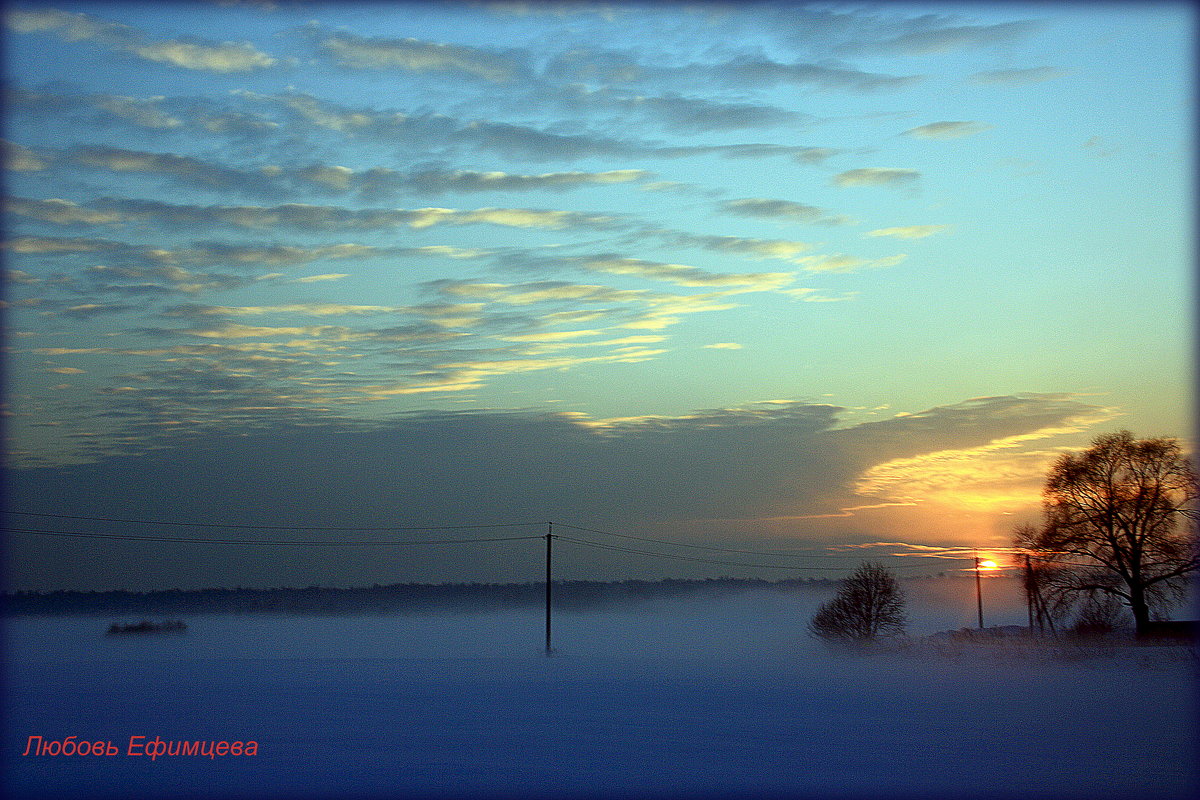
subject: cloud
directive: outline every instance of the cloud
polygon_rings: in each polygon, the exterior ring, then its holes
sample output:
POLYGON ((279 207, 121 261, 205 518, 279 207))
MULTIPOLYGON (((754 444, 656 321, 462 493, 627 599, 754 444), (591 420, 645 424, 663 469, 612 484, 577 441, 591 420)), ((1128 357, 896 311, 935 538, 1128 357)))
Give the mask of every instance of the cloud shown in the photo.
POLYGON ((949 225, 918 225, 912 226, 891 227, 867 231, 863 236, 876 237, 889 237, 905 239, 917 239, 924 238, 949 229, 949 225))
POLYGON ((818 89, 868 93, 899 90, 923 80, 920 76, 902 76, 865 72, 840 63, 782 62, 760 55, 745 55, 722 61, 696 61, 670 66, 660 66, 662 62, 643 58, 630 51, 594 48, 574 48, 554 56, 545 69, 546 77, 563 83, 607 86, 641 84, 688 87, 717 85, 734 88, 767 87, 783 84, 799 85, 818 89))
POLYGON ((214 316, 254 316, 278 314, 292 314, 306 316, 333 316, 371 314, 398 311, 395 307, 389 306, 324 303, 302 303, 272 306, 216 306, 189 304, 172 307, 163 311, 163 316, 172 317, 199 318, 214 316))
POLYGON ((780 288, 793 281, 794 277, 791 273, 715 273, 691 266, 648 261, 637 259, 612 257, 608 258, 587 258, 578 260, 584 268, 593 271, 621 275, 630 275, 638 277, 669 282, 688 287, 715 287, 738 286, 751 287, 755 290, 768 290, 780 288))
POLYGON ((97 40, 119 41, 130 36, 132 30, 127 26, 104 21, 88 15, 61 11, 53 9, 44 10, 13 10, 6 13, 5 20, 9 29, 17 33, 31 33, 52 32, 58 34, 66 41, 97 40))
POLYGON ((131 26, 107 21, 87 14, 68 12, 52 9, 14 10, 6 13, 6 22, 10 30, 21 34, 50 33, 67 42, 90 41, 115 51, 128 53, 147 60, 187 69, 223 73, 247 72, 269 68, 279 63, 276 59, 259 51, 247 42, 231 42, 217 43, 186 39, 151 40, 141 31, 131 26))
POLYGON ((530 70, 518 60, 511 56, 473 47, 423 41, 411 38, 397 39, 378 37, 364 37, 346 32, 339 32, 321 39, 318 45, 323 54, 340 66, 351 69, 370 70, 398 69, 413 72, 439 72, 482 79, 494 83, 505 83, 527 76, 530 70))
POLYGON ((5 209, 7 213, 54 224, 65 225, 83 224, 88 225, 110 224, 122 221, 123 217, 118 213, 97 211, 63 199, 36 200, 23 198, 10 197, 5 199, 5 209))
MULTIPOLYGON (((573 283, 564 281, 541 281, 519 284, 486 283, 473 281, 448 279, 429 282, 425 287, 456 302, 473 301, 523 307, 546 304, 551 308, 565 308, 558 316, 560 321, 583 322, 606 318, 610 326, 631 330, 662 330, 678 323, 683 315, 733 309, 738 305, 729 299, 735 295, 760 289, 743 282, 730 288, 692 295, 685 295, 637 289, 617 289, 609 286, 573 283), (598 313, 587 314, 581 306, 603 306, 598 313)), ((557 315, 547 314, 543 316, 548 320, 557 315)))
POLYGON ((77 278, 71 278, 68 285, 76 291, 86 292, 92 295, 110 293, 127 296, 147 298, 177 293, 194 294, 210 291, 236 289, 250 283, 245 276, 210 272, 198 272, 185 269, 170 261, 171 252, 161 253, 163 263, 155 263, 161 252, 131 248, 128 252, 114 251, 106 258, 126 264, 144 264, 144 266, 119 266, 97 265, 89 267, 77 278))
MULTIPOLYGON (((342 192, 349 190, 355 177, 355 170, 339 165, 333 165, 314 164, 306 167, 289 171, 294 178, 310 184, 316 184, 322 188, 342 192)), ((271 176, 283 175, 286 171, 276 166, 264 167, 263 172, 271 176)))
POLYGON ((884 268, 894 266, 907 258, 907 254, 899 254, 887 257, 875 259, 867 259, 841 254, 825 255, 796 258, 796 263, 801 264, 805 271, 816 273, 848 273, 873 268, 884 268))
POLYGON ((639 114, 673 132, 690 134, 708 132, 753 129, 810 123, 814 118, 797 112, 759 103, 730 102, 669 92, 659 95, 626 94, 608 87, 594 91, 582 85, 574 84, 562 90, 557 102, 571 113, 583 113, 596 110, 610 110, 620 112, 623 116, 639 114))
MULTIPOLYGON (((549 412, 488 411, 414 414, 360 425, 317 411, 301 413, 267 397, 261 387, 220 369, 183 368, 143 373, 145 380, 160 397, 188 387, 190 397, 221 396, 238 423, 172 432, 169 426, 130 422, 132 431, 154 437, 157 447, 77 465, 6 470, 8 499, 15 507, 90 508, 99 516, 118 510, 130 517, 153 517, 155 510, 174 508, 181 519, 210 519, 213 506, 245 524, 366 525, 435 525, 555 519, 649 536, 686 523, 704 531, 704 543, 737 547, 729 525, 735 519, 793 541, 810 541, 836 529, 812 517, 867 512, 876 523, 893 493, 921 505, 895 507, 894 514, 911 516, 925 504, 953 501, 962 544, 978 534, 978 499, 986 509, 1020 510, 1028 495, 1012 494, 1013 506, 1000 503, 1009 486, 1036 482, 1049 431, 1098 425, 1100 410, 1063 395, 1021 395, 977 399, 878 422, 855 422, 839 406, 780 400, 678 415, 608 419, 549 412), (881 465, 916 460, 928 467, 943 453, 977 453, 972 469, 927 472, 921 481, 881 484, 881 465), (989 463, 1003 469, 995 485, 986 482, 989 463), (970 496, 956 501, 951 490, 958 479, 970 496), (96 505, 96 486, 106 487, 102 504, 96 505), (419 464, 422 469, 397 469, 396 464, 419 464)), ((457 568, 478 581, 495 579, 472 552, 406 553, 401 566, 349 553, 333 565, 310 548, 296 548, 263 566, 262 585, 292 584, 305 570, 320 567, 330 584, 399 580, 447 580, 457 568)), ((221 556, 207 564, 142 550, 116 563, 136 564, 137 575, 158 574, 165 585, 246 583, 244 568, 221 556)), ((61 560, 30 555, 29 576, 105 589, 116 578, 87 570, 64 577, 61 560)), ((501 361, 463 367, 464 374, 445 379, 470 380, 469 370, 550 369, 579 360, 551 358, 520 365, 501 361)), ((167 417, 128 391, 113 398, 151 423, 167 417)), ((873 524, 873 542, 892 532, 873 524)), ((377 391, 405 391, 397 385, 377 387, 377 391)), ((182 527, 179 535, 201 535, 182 527)))
POLYGON ((909 185, 916 182, 920 176, 918 170, 894 168, 860 168, 845 171, 834 176, 832 180, 835 185, 846 187, 851 186, 892 186, 909 185))
POLYGON ((261 137, 281 129, 282 125, 278 122, 264 118, 260 115, 236 111, 214 111, 212 112, 198 112, 193 115, 192 122, 202 130, 214 134, 227 134, 232 136, 261 137))
MULTIPOLYGON (((713 154, 729 157, 756 158, 775 155, 789 156, 804 164, 818 163, 839 152, 836 148, 754 143, 672 146, 656 141, 629 137, 619 138, 587 131, 570 133, 487 119, 463 120, 443 114, 422 113, 416 114, 365 107, 351 107, 299 92, 269 95, 240 90, 236 95, 252 102, 271 104, 293 115, 293 124, 302 123, 354 137, 389 143, 400 143, 415 150, 438 151, 467 148, 496 153, 504 157, 537 162, 591 158, 674 158, 713 154)), ((606 97, 585 101, 589 105, 605 104, 629 113, 647 114, 671 126, 680 125, 699 131, 707 125, 717 131, 739 127, 738 120, 755 120, 755 126, 783 118, 767 107, 755 107, 670 95, 659 97, 606 97)), ((397 177, 397 173, 386 171, 379 176, 397 177)), ((622 130, 629 130, 628 123, 622 123, 622 130)))
POLYGON ((234 169, 196 158, 169 153, 157 153, 102 146, 74 147, 68 151, 68 157, 74 163, 83 167, 120 172, 163 175, 186 184, 213 189, 237 189, 254 193, 267 193, 272 189, 268 174, 234 169))
POLYGON ((752 198, 746 198, 723 202, 720 206, 722 210, 738 215, 810 224, 843 225, 853 222, 848 218, 840 215, 833 215, 824 209, 806 204, 776 199, 752 198))
POLYGON ((126 304, 98 303, 87 303, 70 306, 61 312, 62 316, 78 319, 90 319, 94 317, 117 314, 139 310, 138 307, 126 304))
POLYGON ((568 134, 542 130, 528 126, 480 120, 476 120, 464 124, 449 137, 450 142, 459 143, 494 152, 506 157, 536 161, 559 160, 572 160, 593 157, 633 157, 652 154, 652 148, 639 141, 629 141, 593 134, 568 134))
MULTIPOLYGON (((176 293, 193 294, 209 290, 237 288, 251 283, 251 274, 264 270, 300 266, 323 261, 360 261, 364 259, 415 255, 442 258, 474 257, 474 253, 445 247, 381 248, 349 243, 330 244, 314 247, 253 243, 201 242, 175 249, 133 244, 103 238, 22 236, 3 243, 3 247, 19 255, 57 256, 68 260, 66 264, 84 263, 83 258, 94 259, 86 268, 56 277, 55 285, 63 291, 149 296, 176 293), (233 269, 234 273, 213 272, 213 268, 233 269)), ((69 217, 79 213, 79 208, 69 205, 50 204, 53 212, 69 217)), ((340 273, 299 278, 296 282, 312 282, 347 277, 340 273)), ((283 277, 280 272, 255 275, 254 280, 283 277)))
POLYGON ((1072 70, 1048 66, 1018 69, 1004 69, 978 72, 971 75, 968 80, 972 83, 983 85, 1008 85, 1013 86, 1044 82, 1072 74, 1072 70))
POLYGON ((486 172, 463 170, 447 170, 429 169, 403 173, 378 168, 356 175, 357 181, 365 193, 374 194, 387 189, 408 189, 432 194, 448 192, 501 192, 543 190, 563 190, 589 186, 615 184, 641 181, 653 176, 649 171, 634 169, 626 169, 597 172, 557 172, 537 174, 516 174, 497 171, 486 172))
POLYGON ((15 253, 22 254, 81 253, 90 252, 111 252, 121 249, 121 244, 104 240, 75 237, 68 238, 52 237, 20 236, 4 241, 0 246, 15 253))
POLYGON ((295 283, 308 283, 336 281, 350 276, 344 273, 328 273, 296 278, 295 283))
POLYGON ((707 189, 697 184, 672 181, 656 181, 644 184, 639 187, 642 191, 673 193, 684 195, 697 195, 711 197, 716 197, 723 193, 723 190, 707 189))
MULTIPOLYGON (((1081 406, 1072 414, 1064 414, 1040 427, 969 448, 952 448, 884 462, 864 472, 855 484, 856 492, 864 496, 879 497, 898 502, 929 502, 977 511, 999 511, 1036 506, 1040 500, 1045 473, 1050 463, 1062 452, 1058 448, 1026 450, 1029 444, 1068 434, 1083 432, 1116 416, 1115 409, 1081 406)), ((986 398, 972 403, 995 402, 996 398, 986 398)))
POLYGON ((109 124, 115 121, 132 124, 139 128, 155 131, 177 130, 184 126, 184 120, 166 109, 167 98, 160 96, 141 98, 103 93, 80 94, 76 93, 60 93, 12 87, 5 91, 6 99, 12 109, 24 112, 44 113, 56 115, 80 112, 90 112, 89 117, 102 124, 109 124))
POLYGON ((735 253, 760 258, 794 261, 798 254, 812 249, 813 245, 805 242, 790 240, 778 240, 716 235, 699 235, 673 231, 661 231, 663 237, 677 246, 688 247, 696 247, 719 252, 735 253))
POLYGON ((623 224, 616 216, 552 210, 489 207, 471 210, 443 208, 397 209, 350 209, 345 207, 294 203, 272 206, 238 206, 177 204, 124 198, 102 198, 90 206, 104 211, 120 213, 124 219, 191 226, 225 225, 250 229, 291 228, 313 230, 385 230, 400 227, 420 229, 442 224, 458 225, 487 224, 518 228, 571 229, 612 229, 623 224))
MULTIPOLYGON (((372 256, 415 253, 445 255, 444 251, 457 252, 450 248, 380 248, 351 243, 342 243, 311 247, 287 245, 244 243, 237 244, 217 241, 196 243, 192 246, 172 249, 143 245, 135 245, 108 239, 81 237, 45 237, 23 236, 9 240, 4 246, 16 253, 28 254, 65 253, 103 253, 120 260, 123 265, 180 265, 209 267, 223 265, 245 268, 304 265, 315 261, 328 260, 361 259, 372 256)), ((49 210, 68 218, 79 216, 90 218, 91 210, 60 201, 32 201, 44 204, 49 210)), ((110 267, 94 267, 100 270, 110 270, 110 267)))
POLYGON ((3 152, 4 168, 12 172, 34 172, 46 169, 47 163, 29 148, 7 140, 0 139, 0 148, 3 152))
POLYGON ((550 210, 491 208, 482 208, 471 211, 451 211, 443 216, 444 209, 422 209, 417 212, 436 212, 428 219, 409 224, 413 227, 424 227, 445 221, 451 224, 466 224, 485 223, 509 227, 558 229, 573 228, 596 228, 605 229, 617 226, 617 217, 550 210))
POLYGON ((591 157, 627 157, 647 152, 648 144, 636 141, 625 141, 588 133, 562 133, 538 129, 530 126, 479 119, 464 121, 442 114, 425 113, 410 114, 367 107, 348 107, 303 93, 268 95, 240 90, 238 97, 283 108, 298 122, 350 136, 394 144, 398 143, 427 155, 429 150, 466 147, 497 153, 506 157, 534 161, 570 160, 591 157))
MULTIPOLYGON (((607 363, 641 363, 667 351, 637 347, 631 347, 617 352, 599 356, 565 356, 546 358, 526 358, 489 361, 485 360, 442 364, 438 368, 455 371, 458 380, 478 386, 483 378, 548 370, 563 370, 584 364, 607 363)), ((380 389, 364 390, 370 394, 380 394, 380 389)))
POLYGON ((799 301, 817 303, 827 303, 848 301, 855 299, 860 293, 856 291, 844 292, 836 295, 822 294, 815 289, 802 287, 798 288, 781 290, 780 294, 788 295, 799 301))
POLYGON ((588 285, 557 281, 547 281, 518 284, 508 284, 450 280, 439 280, 428 283, 427 287, 439 293, 458 298, 466 298, 517 305, 526 305, 549 301, 565 301, 589 303, 626 303, 653 299, 654 295, 642 290, 621 290, 599 285, 588 285))
POLYGON ((353 109, 323 100, 314 96, 296 92, 280 95, 266 95, 245 90, 235 90, 235 96, 251 101, 270 103, 291 112, 294 117, 316 127, 345 133, 374 131, 381 134, 402 132, 410 126, 408 115, 380 112, 369 108, 353 109))
POLYGON ((91 98, 96 107, 111 114, 115 117, 126 120, 139 127, 152 130, 169 130, 179 128, 184 124, 181 119, 166 112, 161 106, 164 97, 136 98, 124 96, 97 94, 91 98))
POLYGON ((274 66, 278 63, 276 59, 256 49, 248 43, 226 42, 221 44, 178 40, 156 42, 132 48, 131 52, 145 59, 187 69, 220 73, 236 73, 260 70, 274 66))
MULTIPOLYGON (((104 146, 79 146, 66 151, 67 161, 82 167, 128 173, 157 174, 187 185, 211 189, 236 190, 255 195, 273 195, 310 191, 315 188, 325 192, 342 193, 357 190, 366 196, 375 197, 398 192, 437 194, 449 192, 501 192, 574 189, 582 187, 625 183, 646 180, 653 174, 641 169, 623 169, 594 172, 573 171, 532 174, 427 168, 406 172, 380 167, 357 171, 341 165, 314 163, 304 166, 284 167, 269 165, 254 169, 236 169, 208 160, 170 153, 151 152, 104 146)), ((20 165, 27 168, 36 163, 31 151, 21 147, 22 152, 13 150, 14 157, 21 156, 20 165)))
POLYGON ((741 143, 724 145, 692 145, 655 148, 647 153, 655 156, 672 158, 702 155, 717 155, 727 158, 754 159, 781 155, 791 157, 801 164, 818 164, 843 151, 836 148, 755 143, 741 143))
POLYGON ((179 332, 190 335, 207 338, 227 339, 293 337, 331 338, 339 341, 353 334, 347 328, 339 326, 253 326, 227 322, 207 327, 198 327, 183 329, 179 332))
POLYGON ((992 126, 985 123, 966 121, 940 121, 921 126, 904 131, 902 135, 925 139, 951 139, 974 135, 992 129, 992 126))
POLYGON ((59 120, 66 115, 73 115, 77 123, 107 127, 116 124, 128 124, 143 130, 156 132, 173 131, 193 131, 244 136, 259 136, 279 129, 279 124, 261 116, 231 109, 226 98, 152 96, 141 98, 103 93, 59 93, 10 87, 5 93, 10 109, 24 113, 42 113, 59 120))
POLYGON ((847 90, 865 93, 899 90, 913 85, 924 79, 920 76, 900 76, 863 72, 852 68, 800 62, 786 64, 762 58, 746 58, 713 67, 708 70, 714 79, 728 83, 770 86, 782 83, 804 85, 827 90, 847 90))
POLYGON ((840 45, 838 49, 843 53, 864 55, 873 54, 927 55, 1008 43, 1022 39, 1042 29, 1043 23, 1033 20, 1019 20, 1009 22, 981 25, 932 25, 923 29, 913 30, 886 40, 869 42, 850 42, 840 45))
POLYGON ((4 279, 6 283, 14 285, 30 285, 38 282, 42 279, 36 278, 28 273, 21 270, 10 269, 5 271, 4 279))
MULTIPOLYGON (((159 317, 176 324, 126 329, 125 337, 167 343, 158 347, 88 348, 90 357, 143 354, 157 365, 146 371, 113 374, 111 367, 95 371, 101 384, 94 395, 70 402, 117 418, 170 420, 183 408, 191 426, 236 424, 244 415, 277 421, 337 409, 342 412, 395 397, 459 394, 480 389, 504 376, 647 362, 664 354, 662 331, 687 315, 735 308, 738 293, 773 290, 792 281, 791 273, 715 273, 692 266, 614 257, 564 258, 562 264, 597 272, 630 276, 708 290, 692 295, 550 281, 514 285, 440 280, 427 287, 440 296, 436 302, 404 307, 338 300, 247 304, 189 303, 160 306, 159 317), (222 349, 196 350, 185 360, 180 341, 191 347, 219 344, 222 349), (362 324, 376 318, 397 321, 387 326, 362 324), (390 376, 385 383, 377 377, 381 368, 390 376)), ((83 268, 56 284, 70 299, 44 302, 45 313, 85 320, 111 314, 153 311, 153 306, 95 299, 106 293, 142 298, 250 285, 254 279, 189 269, 216 261, 244 270, 303 262, 322 255, 357 260, 377 250, 356 245, 298 246, 201 242, 174 249, 152 248, 105 239, 24 237, 7 245, 22 252, 89 256, 107 263, 83 268)), ((88 438, 91 447, 104 442, 125 450, 162 423, 147 421, 137 434, 128 430, 118 439, 88 438)))
POLYGON ((670 95, 655 97, 640 97, 633 100, 632 104, 660 120, 668 130, 680 133, 696 133, 794 125, 804 119, 799 113, 775 107, 759 104, 722 102, 700 98, 670 95))
MULTIPOLYGON (((300 92, 270 95, 241 90, 235 95, 251 103, 268 104, 293 116, 291 124, 339 132, 347 137, 401 145, 424 155, 470 149, 494 153, 507 158, 538 162, 592 158, 679 158, 711 154, 732 158, 790 157, 803 164, 817 164, 841 151, 830 147, 752 143, 713 145, 666 145, 660 141, 625 136, 621 138, 586 130, 565 131, 479 118, 468 120, 431 112, 410 113, 365 106, 348 106, 300 92)), ((634 113, 662 122, 672 130, 684 128, 688 131, 725 130, 796 121, 780 115, 793 113, 742 103, 729 103, 671 94, 656 96, 627 96, 609 91, 594 91, 555 97, 541 90, 528 101, 533 104, 557 103, 581 107, 573 113, 582 117, 588 109, 611 109, 620 112, 619 125, 623 133, 631 130, 627 118, 634 113)), ((386 168, 356 173, 355 179, 368 188, 373 184, 390 189, 407 188, 412 175, 386 168)))
POLYGON ((702 346, 706 349, 712 349, 733 350, 744 349, 742 344, 731 342, 719 342, 702 346))

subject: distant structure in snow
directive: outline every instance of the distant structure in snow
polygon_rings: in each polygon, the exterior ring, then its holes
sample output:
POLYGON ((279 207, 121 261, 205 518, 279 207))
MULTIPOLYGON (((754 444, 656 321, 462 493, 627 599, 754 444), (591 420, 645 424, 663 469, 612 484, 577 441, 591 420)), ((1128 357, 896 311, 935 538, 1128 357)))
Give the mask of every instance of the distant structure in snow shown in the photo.
POLYGON ((187 625, 181 620, 168 620, 160 623, 156 623, 146 620, 140 622, 126 625, 111 624, 106 635, 142 634, 149 633, 182 633, 187 631, 187 625))

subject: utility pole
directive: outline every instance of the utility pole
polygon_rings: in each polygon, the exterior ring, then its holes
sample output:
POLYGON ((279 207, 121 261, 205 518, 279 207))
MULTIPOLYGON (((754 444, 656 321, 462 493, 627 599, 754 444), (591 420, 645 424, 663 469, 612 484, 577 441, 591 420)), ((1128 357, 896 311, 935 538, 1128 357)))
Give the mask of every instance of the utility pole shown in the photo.
POLYGON ((552 566, 552 522, 547 522, 548 530, 544 537, 546 541, 546 569, 545 592, 545 654, 548 656, 552 654, 551 637, 551 596, 552 576, 551 572, 552 566))
POLYGON ((1032 637, 1034 625, 1034 612, 1033 608, 1034 600, 1034 586, 1030 555, 1027 553, 1024 554, 1025 566, 1025 588, 1027 597, 1028 619, 1028 623, 1030 634, 1032 637))
POLYGON ((983 613, 981 587, 980 572, 980 561, 977 553, 974 558, 975 566, 975 572, 977 595, 978 617, 979 629, 982 631, 984 627, 983 620, 983 613))

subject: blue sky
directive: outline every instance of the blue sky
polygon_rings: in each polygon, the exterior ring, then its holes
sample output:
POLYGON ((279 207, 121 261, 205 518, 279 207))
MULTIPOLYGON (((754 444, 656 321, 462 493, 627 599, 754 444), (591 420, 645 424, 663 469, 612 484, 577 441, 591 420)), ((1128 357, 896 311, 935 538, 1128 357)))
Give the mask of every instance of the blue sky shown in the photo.
MULTIPOLYGON (((1191 29, 1189 6, 1134 4, 13 4, 6 13, 6 327, 9 464, 30 505, 65 503, 87 515, 135 508, 148 493, 131 487, 103 496, 114 475, 147 474, 178 487, 157 511, 208 519, 193 498, 200 482, 219 495, 248 460, 281 465, 276 481, 296 487, 319 474, 315 449, 357 435, 393 441, 408 470, 388 479, 399 494, 435 485, 426 508, 403 513, 424 523, 554 514, 700 541, 866 541, 882 538, 997 546, 1008 539, 1012 521, 1035 511, 1041 475, 1060 450, 1120 427, 1190 440, 1191 29), (476 452, 545 448, 537 465, 514 457, 487 470, 437 444, 453 431, 476 442, 476 452), (161 478, 160 453, 211 456, 176 481, 161 478), (596 468, 596 447, 616 450, 617 480, 596 468), (571 496, 546 490, 546 479, 565 471, 571 496), (670 488, 673 499, 641 499, 646 482, 670 488)), ((340 481, 330 520, 387 503, 363 489, 374 481, 340 481)), ((279 500, 299 518, 312 511, 302 496, 279 500)))

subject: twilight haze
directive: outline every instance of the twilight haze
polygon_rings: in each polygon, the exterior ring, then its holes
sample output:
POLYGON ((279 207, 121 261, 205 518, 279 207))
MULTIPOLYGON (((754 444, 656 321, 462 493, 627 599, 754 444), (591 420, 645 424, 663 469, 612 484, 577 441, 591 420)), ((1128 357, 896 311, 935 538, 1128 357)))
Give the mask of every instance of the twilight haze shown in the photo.
MULTIPOLYGON (((251 3, 17 3, 5 15, 7 487, 9 510, 91 517, 268 526, 363 527, 355 532, 194 528, 8 514, 7 583, 15 590, 538 580, 542 542, 308 548, 57 537, 32 531, 253 539, 539 536, 546 520, 659 540, 758 551, 838 548, 880 542, 1001 549, 1016 522, 1034 518, 1048 461, 1115 428, 1190 440, 1191 7, 1184 5, 447 4, 251 3), (399 533, 382 527, 480 525, 542 522, 526 527, 399 533)), ((555 546, 556 578, 839 575, 671 559, 566 542, 555 546)), ((777 565, 784 556, 729 555, 575 531, 579 539, 728 561, 777 565)), ((914 575, 961 567, 965 562, 910 557, 914 575)), ((862 553, 937 553, 900 545, 862 553)))

